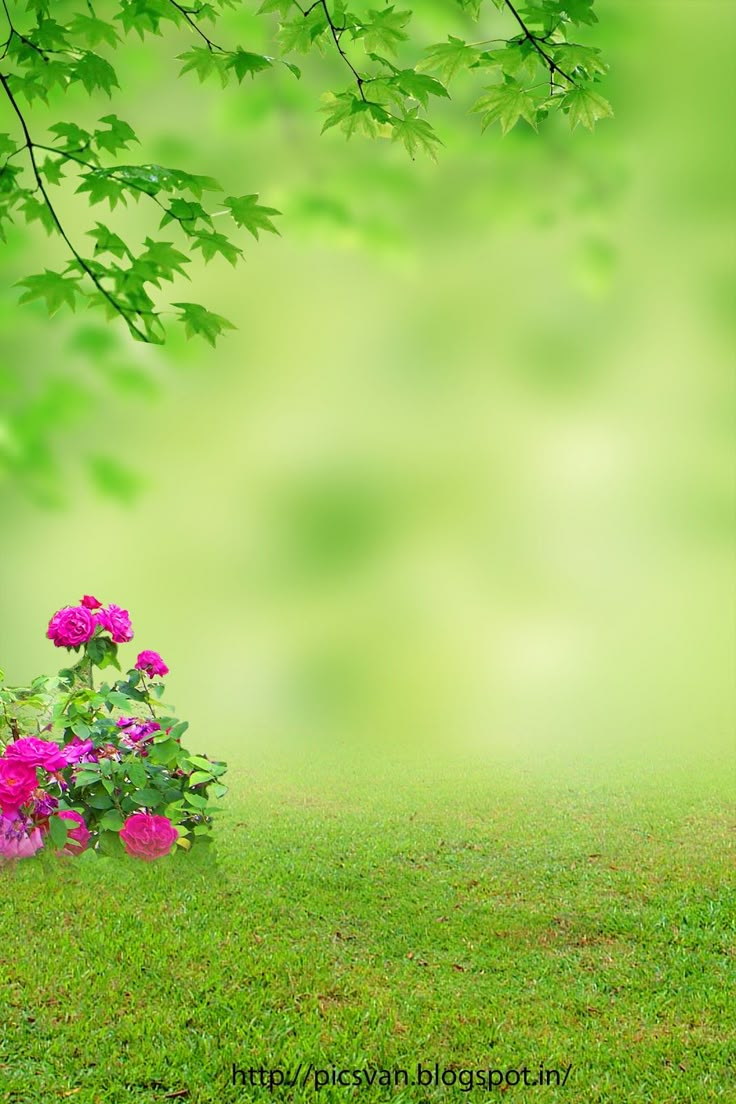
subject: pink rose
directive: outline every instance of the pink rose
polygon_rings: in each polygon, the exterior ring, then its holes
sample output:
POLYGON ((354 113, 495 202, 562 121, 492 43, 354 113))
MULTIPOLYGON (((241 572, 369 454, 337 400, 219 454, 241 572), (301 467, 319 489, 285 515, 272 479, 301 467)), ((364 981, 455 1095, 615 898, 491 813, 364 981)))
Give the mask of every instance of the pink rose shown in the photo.
POLYGON ((30 767, 41 767, 48 771, 54 771, 62 769, 67 765, 67 760, 61 748, 53 742, 34 737, 22 737, 7 745, 4 754, 8 758, 25 764, 30 767))
POLYGON ((89 610, 83 606, 65 607, 55 613, 49 623, 47 635, 57 647, 65 647, 70 648, 77 647, 90 639, 94 633, 96 626, 95 618, 89 610))
POLYGON ((37 785, 36 769, 19 760, 0 758, 0 808, 7 815, 16 813, 21 805, 29 801, 37 785))
POLYGON ((138 812, 128 817, 119 833, 128 854, 146 861, 152 861, 169 853, 178 837, 178 832, 167 817, 138 812))
POLYGON ((130 641, 134 635, 128 611, 114 604, 110 604, 95 614, 97 624, 110 633, 114 642, 119 644, 130 641))
POLYGON ((94 742, 90 739, 84 741, 75 735, 70 742, 66 744, 62 750, 65 760, 65 765, 73 765, 83 761, 98 761, 94 753, 94 742))
POLYGON ((161 657, 158 652, 146 650, 139 653, 135 666, 136 669, 145 672, 152 678, 158 676, 162 677, 169 673, 169 669, 161 657))
POLYGON ((43 845, 43 839, 40 829, 34 828, 29 831, 27 822, 22 818, 10 818, 0 815, 0 857, 11 860, 33 856, 43 845))
POLYGON ((81 814, 73 810, 62 810, 57 815, 62 818, 73 822, 75 826, 68 830, 67 840, 63 849, 57 851, 57 855, 78 855, 87 848, 91 835, 81 814))
POLYGON ((88 610, 96 610, 100 608, 102 604, 96 597, 89 595, 85 595, 81 600, 80 604, 88 610))

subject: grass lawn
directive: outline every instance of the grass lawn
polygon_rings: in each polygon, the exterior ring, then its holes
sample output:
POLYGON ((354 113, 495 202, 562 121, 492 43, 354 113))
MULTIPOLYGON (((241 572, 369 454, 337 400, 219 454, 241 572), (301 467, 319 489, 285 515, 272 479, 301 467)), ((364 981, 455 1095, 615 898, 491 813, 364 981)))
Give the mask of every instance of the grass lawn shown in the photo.
POLYGON ((412 763, 397 756, 241 756, 227 775, 231 787, 221 819, 217 866, 182 857, 157 863, 31 859, 0 871, 1 1002, 0 1101, 16 1104, 119 1104, 179 1100, 200 1104, 242 1101, 564 1101, 568 1104, 672 1104, 736 1100, 736 900, 733 772, 719 763, 660 768, 577 763, 560 766, 468 757, 412 763), (518 1071, 522 1083, 469 1088, 467 1071, 518 1071), (446 1084, 416 1084, 419 1063, 433 1078, 444 1071, 446 1084), (330 1084, 354 1069, 361 1084, 330 1084), (278 1085, 279 1074, 293 1078, 301 1065, 297 1086, 278 1085), (247 1081, 233 1085, 233 1063, 247 1081), (550 1084, 524 1086, 526 1079, 542 1077, 550 1084))

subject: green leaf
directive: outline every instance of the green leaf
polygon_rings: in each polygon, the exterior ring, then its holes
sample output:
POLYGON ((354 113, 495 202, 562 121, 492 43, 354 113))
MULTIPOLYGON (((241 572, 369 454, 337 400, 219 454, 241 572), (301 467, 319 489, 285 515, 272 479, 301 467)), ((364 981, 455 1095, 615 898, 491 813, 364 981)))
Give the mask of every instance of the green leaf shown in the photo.
POLYGON ((87 232, 95 241, 94 255, 96 255, 107 252, 120 258, 131 255, 129 250, 124 241, 101 222, 96 222, 96 228, 87 232))
POLYGON ((147 778, 146 770, 141 761, 136 758, 126 765, 127 773, 131 783, 138 789, 141 790, 146 786, 147 778))
POLYGON ((206 263, 220 253, 229 263, 235 266, 239 257, 242 256, 242 250, 231 242, 224 234, 217 232, 200 230, 194 234, 192 248, 201 250, 206 263))
POLYGON ((391 81, 403 94, 417 100, 426 108, 428 104, 428 96, 449 98, 449 94, 445 86, 438 80, 432 77, 418 73, 413 69, 405 69, 396 74, 391 81))
POLYGON ((227 197, 224 202, 236 224, 240 227, 245 227, 257 240, 261 230, 279 234, 278 230, 271 220, 270 216, 282 214, 279 210, 258 204, 258 193, 239 197, 227 197))
POLYGON ((229 57, 225 54, 211 50, 207 47, 200 47, 196 46, 177 56, 178 60, 185 62, 180 71, 180 75, 190 72, 195 72, 201 84, 213 74, 219 77, 222 87, 227 85, 229 78, 229 57))
POLYGON ((613 115, 613 110, 609 102, 598 93, 589 88, 583 87, 575 87, 566 93, 561 101, 562 112, 568 113, 571 126, 573 131, 579 123, 592 131, 597 121, 613 115))
POLYGON ((194 786, 202 783, 211 781, 214 777, 209 771, 194 771, 189 777, 188 781, 190 786, 194 786))
POLYGON ((175 762, 181 753, 181 748, 175 740, 167 739, 159 743, 154 742, 149 749, 149 761, 158 764, 170 764, 175 762))
POLYGON ((578 25, 583 24, 592 25, 599 21, 592 8, 593 0, 563 0, 560 6, 566 13, 571 22, 578 25))
POLYGON ((395 54, 400 43, 408 39, 408 34, 404 29, 412 17, 412 11, 396 11, 393 4, 379 10, 370 10, 368 14, 368 20, 361 25, 359 30, 353 30, 353 37, 362 39, 367 52, 371 53, 385 50, 395 54))
POLYGON ((174 247, 172 243, 164 241, 156 241, 148 237, 143 241, 147 249, 135 261, 136 268, 144 277, 147 282, 151 282, 158 286, 161 278, 172 282, 176 273, 188 277, 182 265, 191 263, 190 258, 174 247))
POLYGON ((91 94, 99 90, 110 96, 113 88, 119 86, 115 71, 109 63, 103 58, 91 51, 85 51, 68 70, 69 80, 74 81, 80 81, 88 93, 91 94))
POLYGON ((82 181, 76 190, 79 193, 88 193, 90 206, 107 200, 112 211, 119 204, 126 205, 127 201, 124 191, 124 186, 106 170, 95 170, 84 173, 82 181))
POLYGON ((526 39, 509 41, 504 48, 495 50, 485 51, 480 55, 475 67, 499 72, 504 79, 513 78, 521 82, 533 79, 538 72, 542 60, 540 55, 530 44, 526 39))
POLYGON ((470 110, 482 113, 481 125, 483 130, 495 122, 499 122, 504 135, 523 117, 535 130, 537 127, 537 108, 535 102, 526 90, 514 80, 508 80, 506 83, 488 88, 487 92, 474 105, 470 110))
POLYGON ((100 779, 99 772, 93 772, 89 767, 76 773, 74 785, 79 788, 84 788, 93 784, 99 783, 100 779))
POLYGON ((98 810, 109 810, 113 808, 113 801, 111 796, 107 793, 100 793, 86 798, 86 804, 92 808, 98 810))
POLYGON ((0 157, 6 157, 15 153, 18 148, 18 144, 8 133, 0 133, 0 157))
POLYGON ((93 136, 87 131, 81 128, 76 123, 70 123, 60 122, 49 127, 49 132, 57 134, 60 138, 59 149, 75 152, 81 152, 88 148, 93 136))
POLYGON ((70 34, 76 38, 83 38, 89 46, 94 47, 104 43, 112 47, 116 47, 120 40, 116 30, 112 24, 99 19, 93 15, 78 13, 73 16, 68 28, 70 34))
POLYGON ((36 8, 37 23, 36 27, 32 28, 26 37, 36 45, 47 51, 62 51, 69 47, 68 29, 60 24, 54 19, 49 17, 47 13, 36 8))
POLYGON ((39 167, 40 171, 46 178, 49 183, 53 185, 58 185, 63 178, 63 168, 64 162, 62 158, 54 159, 50 157, 46 157, 44 161, 39 167))
POLYGON ((218 337, 227 329, 236 329, 234 325, 222 316, 209 311, 199 304, 183 302, 171 304, 180 310, 178 320, 184 324, 185 332, 189 337, 197 335, 202 336, 210 345, 214 346, 218 337))
POLYGON ((26 290, 19 300, 20 304, 42 298, 46 305, 49 315, 53 316, 62 306, 67 305, 73 312, 76 308, 77 297, 83 294, 80 289, 78 279, 73 277, 65 277, 56 272, 46 269, 43 274, 34 275, 17 282, 16 286, 24 287, 26 290))
POLYGON ((124 853, 124 846, 117 830, 102 830, 99 839, 100 845, 100 849, 104 855, 115 857, 121 857, 124 853))
POLYGON ((559 67, 572 75, 577 71, 583 74, 588 79, 604 74, 608 71, 608 67, 602 58, 600 50, 590 47, 577 44, 564 44, 559 46, 555 46, 550 52, 555 62, 559 67))
POLYGON ((209 800, 203 795, 197 794, 190 792, 186 792, 184 795, 184 801, 192 807, 200 809, 206 808, 209 800))
POLYGON ((338 124, 349 139, 355 133, 361 133, 372 138, 378 134, 380 127, 390 123, 392 115, 380 104, 364 100, 354 92, 350 91, 339 95, 331 95, 322 109, 329 114, 322 128, 322 133, 338 124))
POLYGON ((283 18, 287 16, 293 8, 293 0, 264 0, 258 10, 257 14, 263 14, 273 12, 278 12, 283 18))
POLYGON ((71 821, 66 818, 55 815, 49 818, 49 833, 52 842, 57 849, 61 849, 66 845, 69 831, 72 826, 71 821))
POLYGON ((457 37, 450 35, 446 43, 439 43, 429 47, 425 51, 425 58, 415 67, 418 72, 430 70, 437 72, 447 84, 460 72, 467 69, 476 62, 479 56, 479 50, 457 37))
POLYGON ((32 194, 28 194, 23 197, 20 206, 28 223, 35 221, 39 221, 49 235, 59 231, 55 222, 49 206, 43 201, 32 194))
POLYGON ((134 803, 143 807, 153 808, 160 804, 163 800, 163 794, 158 790, 146 787, 138 790, 130 796, 134 803))
POLYGON ((115 809, 111 809, 102 816, 99 823, 102 829, 115 832, 119 832, 124 825, 124 820, 120 813, 115 809))
POLYGON ((146 33, 159 34, 161 21, 168 21, 178 24, 184 21, 184 16, 181 10, 181 6, 172 5, 165 0, 122 0, 121 10, 114 18, 119 19, 127 34, 134 29, 142 40, 146 33))
POLYGON ((413 159, 417 151, 421 150, 428 154, 432 159, 436 160, 436 146, 442 144, 431 125, 428 121, 418 118, 416 109, 409 112, 401 119, 392 121, 393 131, 391 140, 401 142, 413 159))
POLYGON ((306 16, 302 15, 282 23, 279 28, 277 36, 278 45, 283 53, 288 53, 293 50, 305 54, 309 52, 314 44, 319 42, 328 29, 328 22, 321 4, 312 7, 306 16))
POLYGON ((121 149, 126 148, 132 142, 138 142, 138 138, 132 128, 125 122, 121 120, 115 115, 111 114, 101 118, 100 122, 107 124, 108 130, 96 130, 93 137, 99 149, 104 150, 114 155, 121 149))
POLYGON ((212 218, 199 202, 187 201, 180 198, 173 198, 170 202, 160 224, 160 228, 172 221, 177 221, 185 232, 189 234, 194 233, 198 219, 212 225, 212 218))
POLYGON ((208 759, 203 756, 195 755, 186 756, 188 763, 200 769, 207 771, 211 771, 212 765, 209 759, 208 759))
POLYGON ((272 67, 272 60, 264 55, 248 52, 239 48, 230 55, 226 67, 234 71, 240 84, 247 75, 254 77, 256 73, 272 67))

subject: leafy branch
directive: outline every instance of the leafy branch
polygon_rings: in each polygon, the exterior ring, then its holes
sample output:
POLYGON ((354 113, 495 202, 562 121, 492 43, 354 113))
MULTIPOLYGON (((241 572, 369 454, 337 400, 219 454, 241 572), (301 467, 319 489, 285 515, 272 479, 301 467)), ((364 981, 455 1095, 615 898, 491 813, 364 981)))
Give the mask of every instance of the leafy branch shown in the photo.
MULTIPOLYGON (((115 311, 123 317, 133 334, 142 341, 148 340, 144 332, 140 330, 131 316, 103 285, 98 275, 86 260, 78 253, 63 226, 49 196, 39 169, 36 157, 36 149, 40 148, 32 141, 26 121, 10 87, 7 77, 0 72, 0 83, 19 121, 24 137, 23 148, 27 149, 30 162, 36 184, 53 224, 63 239, 76 264, 90 279, 99 292, 115 311)), ((43 277, 30 277, 20 282, 29 288, 23 299, 34 298, 41 287, 37 281, 41 280, 45 296, 53 295, 55 301, 62 297, 74 308, 76 288, 73 278, 67 279, 57 274, 52 274, 48 271, 43 277), (51 275, 56 278, 49 281, 51 275)))
MULTIPOLYGON (((110 19, 101 18, 89 2, 72 0, 65 6, 38 0, 23 10, 21 0, 0 0, 9 33, 0 47, 0 84, 12 123, 9 133, 0 133, 0 239, 4 223, 37 222, 61 240, 70 260, 62 271, 47 270, 21 280, 22 301, 42 300, 51 314, 66 306, 74 311, 81 300, 123 320, 135 339, 159 344, 165 340, 164 316, 171 311, 158 302, 162 284, 183 278, 195 252, 208 262, 218 257, 235 266, 244 251, 231 237, 233 227, 258 238, 260 231, 278 233, 272 219, 280 213, 259 203, 257 194, 223 197, 216 213, 204 198, 224 190, 212 178, 161 165, 120 163, 121 152, 139 140, 131 126, 111 113, 92 131, 66 119, 47 127, 50 138, 32 131, 28 113, 38 101, 48 106, 50 94, 80 87, 92 98, 111 97, 120 84, 108 55, 121 47, 122 35, 160 35, 164 24, 195 34, 196 42, 178 55, 182 74, 195 73, 200 82, 215 77, 224 88, 234 76, 239 83, 284 64, 297 79, 302 74, 288 55, 333 49, 350 76, 350 86, 325 94, 323 132, 337 126, 346 135, 391 138, 413 157, 420 151, 434 158, 441 139, 427 115, 431 101, 450 98, 449 83, 462 73, 480 73, 492 79, 470 111, 480 113, 482 130, 497 121, 503 134, 523 120, 535 129, 555 109, 588 129, 613 112, 596 87, 608 68, 595 47, 570 40, 569 29, 597 22, 590 0, 491 0, 499 15, 508 14, 518 27, 518 34, 469 43, 454 35, 425 49, 419 62, 411 66, 402 57, 412 46, 408 28, 414 12, 386 3, 374 9, 364 0, 262 0, 260 14, 278 13, 274 55, 219 45, 201 23, 216 20, 238 0, 208 0, 191 6, 184 0, 121 0, 110 19), (160 216, 158 230, 170 224, 181 238, 180 246, 148 234, 141 248, 132 249, 103 218, 87 232, 95 244, 89 256, 74 242, 64 224, 63 209, 50 194, 55 186, 67 191, 74 180, 90 207, 107 203, 110 212, 144 196, 153 201, 160 216), (214 213, 231 220, 214 229, 214 213)), ((170 304, 188 336, 196 333, 212 344, 232 323, 197 303, 177 302, 170 304)), ((483 0, 456 0, 471 18, 480 18, 483 0)))
MULTIPOLYGON (((198 249, 206 263, 218 255, 235 265, 243 251, 219 225, 216 233, 211 212, 203 204, 203 193, 221 190, 213 179, 158 165, 102 165, 102 155, 116 157, 138 139, 132 128, 112 113, 101 118, 102 127, 90 132, 71 122, 59 122, 47 128, 53 139, 47 141, 33 135, 22 100, 48 103, 50 90, 80 83, 89 95, 110 95, 118 85, 116 71, 96 48, 116 46, 120 39, 115 25, 98 18, 90 6, 88 14, 76 13, 63 24, 52 17, 49 2, 39 4, 35 25, 21 31, 17 26, 7 0, 1 0, 8 31, 0 62, 0 86, 20 134, 17 140, 9 133, 0 135, 0 237, 4 237, 3 222, 15 222, 19 214, 28 222, 39 221, 48 234, 60 236, 70 260, 62 271, 47 270, 19 281, 23 302, 42 300, 51 315, 64 306, 74 311, 81 299, 123 319, 134 339, 151 343, 164 342, 163 311, 152 297, 163 283, 184 275, 191 258, 168 241, 146 236, 142 251, 133 251, 104 220, 87 232, 94 240, 93 256, 88 256, 73 242, 50 190, 69 182, 69 169, 77 173, 77 193, 86 194, 90 206, 106 201, 111 211, 145 195, 153 201, 161 211, 160 227, 173 223, 184 237, 190 253, 198 249), (25 181, 21 155, 26 155, 30 184, 25 181)), ((187 9, 174 0, 124 0, 118 17, 127 31, 155 33, 166 12, 177 22, 195 27, 212 51, 221 49, 197 27, 194 17, 205 9, 187 9)), ((257 238, 262 230, 278 233, 271 218, 280 212, 259 204, 257 194, 225 197, 220 212, 257 238)), ((173 306, 188 335, 198 334, 211 344, 232 324, 197 303, 177 302, 173 306)), ((244 51, 221 52, 236 73, 244 51)))

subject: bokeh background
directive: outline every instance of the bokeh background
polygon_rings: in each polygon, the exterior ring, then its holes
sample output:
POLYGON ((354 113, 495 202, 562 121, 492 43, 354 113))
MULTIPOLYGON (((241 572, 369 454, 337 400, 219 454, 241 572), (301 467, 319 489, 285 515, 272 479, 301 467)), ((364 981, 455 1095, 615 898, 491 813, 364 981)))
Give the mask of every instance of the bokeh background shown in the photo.
MULTIPOLYGON (((412 160, 389 144, 320 133, 319 92, 346 82, 331 58, 306 60, 301 83, 284 70, 228 90, 176 78, 178 43, 131 45, 121 68, 134 94, 111 108, 135 123, 143 144, 136 156, 218 176, 230 195, 254 192, 283 212, 280 237, 247 244, 247 265, 191 267, 192 284, 170 298, 199 299, 239 325, 217 350, 174 336, 164 352, 129 342, 118 326, 86 316, 47 317, 17 303, 10 283, 54 260, 55 244, 18 234, 5 247, 0 380, 0 662, 11 685, 56 668, 60 657, 43 637, 50 613, 90 592, 131 609, 139 648, 157 648, 171 666, 169 698, 192 724, 192 746, 228 758, 262 746, 426 750, 468 747, 552 757, 710 756, 733 772, 735 701, 733 368, 734 142, 728 111, 736 14, 730 3, 598 0, 600 25, 581 36, 603 47, 613 68, 605 89, 617 113, 592 135, 552 123, 539 135, 519 128, 504 139, 464 113, 477 91, 468 83, 435 113, 444 145, 438 164, 412 160)), ((464 25, 450 2, 427 5, 417 24, 427 44, 464 25)), ((229 26, 246 45, 268 48, 268 21, 235 12, 229 26)), ((90 217, 69 203, 68 216, 82 234, 90 217)), ((122 217, 145 226, 143 207, 122 217)))

